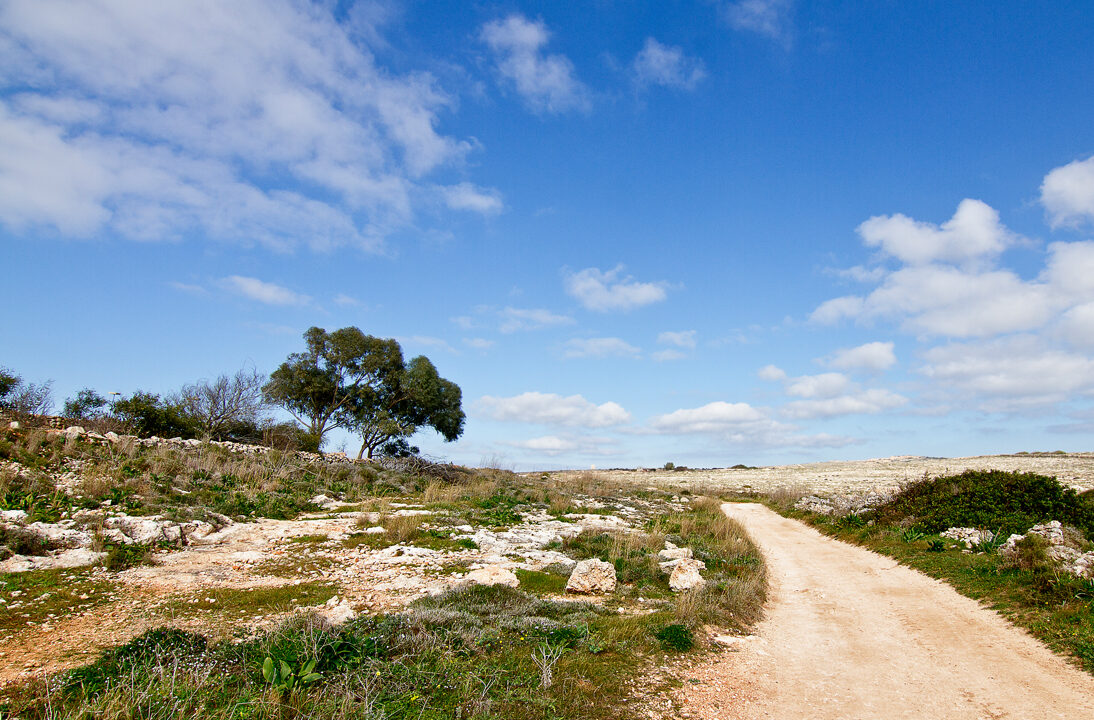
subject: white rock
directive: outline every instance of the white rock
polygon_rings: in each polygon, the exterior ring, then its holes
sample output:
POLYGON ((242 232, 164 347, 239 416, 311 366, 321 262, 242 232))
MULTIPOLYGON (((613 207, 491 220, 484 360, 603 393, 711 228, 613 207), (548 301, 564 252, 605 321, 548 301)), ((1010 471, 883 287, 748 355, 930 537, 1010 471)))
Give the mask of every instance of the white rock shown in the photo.
POLYGON ((503 585, 508 587, 515 588, 519 586, 519 580, 515 574, 508 569, 495 565, 492 565, 473 570, 466 575, 464 579, 465 582, 491 586, 498 585, 503 585))
POLYGON ((365 529, 364 532, 366 534, 375 535, 382 534, 386 533, 386 529, 381 526, 373 526, 365 529))
POLYGON ((588 559, 577 563, 568 581, 566 588, 566 592, 581 594, 605 594, 613 592, 616 586, 616 573, 615 568, 612 564, 596 559, 588 559))
POLYGON ((700 562, 692 558, 683 558, 678 561, 669 578, 669 585, 671 590, 678 592, 695 589, 699 589, 705 586, 706 582, 700 574, 700 562))
POLYGON ((974 528, 970 528, 952 527, 941 533, 939 536, 961 542, 969 549, 980 543, 994 540, 994 533, 989 530, 982 530, 974 528))
POLYGON ((74 426, 76 425, 67 427, 64 431, 65 435, 70 438, 77 438, 86 434, 86 430, 81 426, 74 426))
POLYGON ((9 429, 13 430, 17 430, 21 429, 21 424, 17 421, 11 421, 9 424, 9 429))
POLYGON ((27 518, 27 513, 22 510, 0 510, 0 521, 19 523, 25 522, 27 518))

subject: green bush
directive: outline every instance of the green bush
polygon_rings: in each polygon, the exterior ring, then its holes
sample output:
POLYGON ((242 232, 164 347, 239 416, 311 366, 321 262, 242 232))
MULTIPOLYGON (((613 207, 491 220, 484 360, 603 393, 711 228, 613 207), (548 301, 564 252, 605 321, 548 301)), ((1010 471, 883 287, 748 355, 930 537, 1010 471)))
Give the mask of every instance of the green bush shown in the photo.
POLYGON ((929 533, 941 532, 951 527, 973 527, 990 529, 1000 534, 1023 533, 1035 524, 1055 519, 1076 527, 1088 537, 1094 537, 1094 505, 1053 478, 1031 473, 970 470, 959 475, 924 479, 905 487, 894 497, 876 510, 875 517, 879 524, 895 525, 908 520, 916 530, 929 533))
POLYGON ((689 628, 682 624, 670 624, 658 628, 654 633, 655 637, 659 640, 663 649, 685 652, 693 648, 695 643, 693 634, 689 628))

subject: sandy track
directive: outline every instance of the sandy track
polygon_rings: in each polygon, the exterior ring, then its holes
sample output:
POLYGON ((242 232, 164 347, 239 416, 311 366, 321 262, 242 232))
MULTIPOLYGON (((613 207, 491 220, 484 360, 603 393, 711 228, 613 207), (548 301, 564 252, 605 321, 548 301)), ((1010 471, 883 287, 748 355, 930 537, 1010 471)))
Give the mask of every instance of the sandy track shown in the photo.
POLYGON ((726 514, 742 523, 765 554, 772 584, 766 618, 758 627, 756 635, 734 644, 737 652, 724 654, 714 663, 696 668, 682 697, 685 716, 711 719, 746 718, 878 718, 1017 719, 1094 717, 1094 680, 994 613, 943 584, 875 553, 827 538, 812 528, 782 517, 759 504, 725 503, 726 514))

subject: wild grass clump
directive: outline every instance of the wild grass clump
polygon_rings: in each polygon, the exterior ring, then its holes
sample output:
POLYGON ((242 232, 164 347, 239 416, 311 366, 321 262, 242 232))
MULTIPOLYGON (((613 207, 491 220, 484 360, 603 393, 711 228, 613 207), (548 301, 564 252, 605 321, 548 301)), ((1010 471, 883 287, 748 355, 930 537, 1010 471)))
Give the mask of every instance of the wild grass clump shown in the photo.
POLYGON ((1057 520, 1079 528, 1088 537, 1094 538, 1094 503, 1079 497, 1077 492, 1053 478, 1031 473, 970 470, 959 475, 923 479, 903 487, 897 495, 876 510, 873 517, 878 524, 893 525, 902 522, 924 532, 937 533, 952 527, 970 527, 990 529, 1004 535, 1024 532, 1033 525, 1050 520, 1057 520))

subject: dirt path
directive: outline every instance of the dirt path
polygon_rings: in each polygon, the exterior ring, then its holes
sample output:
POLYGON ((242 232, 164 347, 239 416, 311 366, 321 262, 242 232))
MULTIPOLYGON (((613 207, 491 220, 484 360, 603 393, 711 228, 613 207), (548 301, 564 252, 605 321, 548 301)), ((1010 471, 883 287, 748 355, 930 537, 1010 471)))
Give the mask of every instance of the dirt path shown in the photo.
POLYGON ((743 639, 714 663, 695 669, 682 698, 686 716, 716 720, 732 718, 921 718, 974 719, 1094 718, 1094 680, 997 615, 943 584, 874 553, 824 537, 814 529, 782 517, 759 504, 725 503, 726 514, 742 523, 765 554, 772 584, 766 616, 753 637, 743 639))

